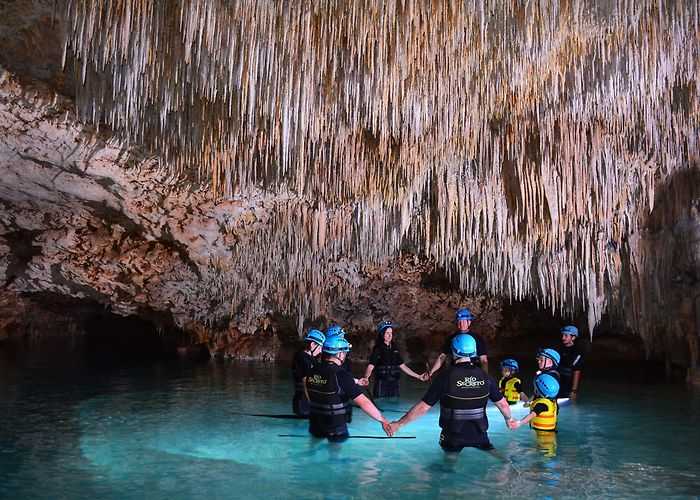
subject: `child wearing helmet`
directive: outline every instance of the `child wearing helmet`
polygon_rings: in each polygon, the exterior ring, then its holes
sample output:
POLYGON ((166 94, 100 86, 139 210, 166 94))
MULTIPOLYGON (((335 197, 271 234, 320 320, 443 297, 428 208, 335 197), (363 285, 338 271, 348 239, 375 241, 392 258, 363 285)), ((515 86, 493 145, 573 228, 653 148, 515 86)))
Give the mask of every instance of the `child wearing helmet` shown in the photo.
POLYGON ((312 329, 307 332, 304 337, 306 344, 305 349, 296 353, 293 358, 292 365, 292 373, 294 385, 294 393, 292 403, 292 408, 294 413, 300 416, 309 416, 309 400, 304 390, 304 383, 307 376, 311 369, 318 364, 322 346, 325 340, 324 334, 318 330, 312 329))
POLYGON ((534 380, 535 392, 535 398, 530 406, 531 410, 529 414, 522 419, 514 422, 513 430, 519 428, 521 425, 529 422, 531 428, 540 431, 555 431, 557 423, 558 407, 556 399, 559 389, 559 383, 553 376, 546 374, 538 374, 534 380))
POLYGON ((527 401, 528 399, 524 392, 522 392, 522 384, 520 379, 515 376, 519 370, 519 366, 516 360, 512 359, 507 359, 501 362, 500 366, 502 378, 499 381, 499 388, 510 405, 522 401, 527 401))
POLYGON ((377 327, 377 341, 371 352, 369 362, 363 378, 357 383, 362 386, 368 386, 369 378, 373 372, 376 374, 373 392, 375 398, 399 396, 399 381, 401 371, 421 381, 421 375, 414 371, 405 364, 401 355, 393 341, 393 323, 389 321, 384 321, 377 327))
MULTIPOLYGON (((560 359, 560 355, 556 350, 549 348, 539 349, 536 355, 539 370, 537 371, 536 375, 545 374, 552 376, 557 382, 559 385, 560 377, 558 370, 560 359)), ((528 399, 528 401, 534 400, 534 396, 528 399)))

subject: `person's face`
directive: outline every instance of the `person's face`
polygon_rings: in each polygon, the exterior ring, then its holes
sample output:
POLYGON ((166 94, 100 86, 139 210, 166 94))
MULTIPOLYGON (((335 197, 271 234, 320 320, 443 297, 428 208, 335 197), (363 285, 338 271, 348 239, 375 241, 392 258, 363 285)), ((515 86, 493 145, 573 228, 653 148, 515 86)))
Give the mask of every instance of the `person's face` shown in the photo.
POLYGON ((549 359, 544 356, 540 355, 541 356, 537 356, 537 360, 539 369, 542 370, 546 368, 549 364, 548 361, 550 361, 549 359))
POLYGON ((568 334, 562 334, 562 341, 563 345, 567 347, 571 347, 574 343, 576 337, 572 335, 568 334))
POLYGON ((501 371, 502 377, 507 378, 513 375, 513 371, 509 368, 502 368, 501 371))
POLYGON ((467 332, 469 329, 471 322, 471 320, 458 320, 457 323, 458 328, 460 332, 467 332))
POLYGON ((383 336, 383 337, 385 344, 389 345, 391 342, 393 338, 393 328, 389 327, 384 331, 383 336))

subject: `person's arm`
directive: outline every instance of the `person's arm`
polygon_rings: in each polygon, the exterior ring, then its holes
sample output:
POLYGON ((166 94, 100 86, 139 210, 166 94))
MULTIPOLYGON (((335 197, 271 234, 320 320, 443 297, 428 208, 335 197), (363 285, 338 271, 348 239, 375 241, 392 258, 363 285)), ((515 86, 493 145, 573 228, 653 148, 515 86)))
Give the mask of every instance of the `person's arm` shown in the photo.
POLYGON ((358 383, 358 385, 365 386, 369 385, 369 379, 375 367, 372 363, 369 363, 366 369, 364 376, 358 383))
POLYGON ((572 399, 576 399, 578 386, 579 386, 581 374, 581 371, 574 371, 570 395, 569 393, 569 398, 572 399))
POLYGON ((421 375, 414 371, 410 368, 404 363, 399 366, 399 367, 403 372, 417 379, 422 380, 422 379, 421 375))
POLYGON ((423 415, 432 407, 421 400, 415 405, 403 416, 398 421, 392 422, 388 425, 387 434, 391 436, 394 434, 404 426, 413 421, 423 416, 423 415))
POLYGON ((305 398, 307 401, 311 401, 310 400, 308 393, 306 384, 307 378, 308 377, 303 377, 302 382, 303 380, 304 394, 305 398))
POLYGON ((366 413, 371 417, 376 420, 383 424, 388 424, 388 421, 383 417, 381 413, 371 401, 363 394, 361 394, 352 400, 366 413))
POLYGON ((424 379, 426 380, 432 376, 443 364, 447 356, 445 353, 441 353, 437 358, 434 363, 432 368, 427 372, 427 377, 424 379))
POLYGON ((515 421, 515 430, 521 426, 530 422, 533 418, 547 409, 546 405, 542 404, 543 403, 538 403, 531 411, 529 414, 522 419, 515 421))
POLYGON ((517 429, 523 425, 524 424, 526 424, 532 420, 532 419, 538 414, 533 411, 532 410, 529 414, 522 419, 518 420, 515 420, 515 427, 513 430, 517 429))
POLYGON ((497 407, 503 416, 509 428, 513 428, 512 426, 515 420, 512 416, 509 405, 506 399, 507 398, 503 398, 498 401, 494 403, 497 407))
POLYGON ((479 359, 481 363, 481 367, 484 372, 488 374, 488 356, 486 355, 481 355, 480 354, 479 359))

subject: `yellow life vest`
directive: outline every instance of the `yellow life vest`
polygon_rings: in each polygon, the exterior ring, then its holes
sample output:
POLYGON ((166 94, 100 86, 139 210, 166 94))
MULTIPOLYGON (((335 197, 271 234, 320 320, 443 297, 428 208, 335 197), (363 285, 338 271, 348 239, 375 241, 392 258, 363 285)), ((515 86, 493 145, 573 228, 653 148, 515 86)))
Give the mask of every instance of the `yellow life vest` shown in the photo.
POLYGON ((501 392, 502 392, 508 403, 517 403, 520 399, 520 393, 516 390, 515 385, 521 382, 517 377, 513 377, 508 379, 502 377, 499 382, 499 388, 501 392))
POLYGON ((556 429, 558 406, 556 402, 546 398, 537 398, 531 403, 530 407, 533 408, 539 403, 545 404, 547 406, 547 410, 534 417, 530 422, 530 427, 539 430, 552 430, 556 429))

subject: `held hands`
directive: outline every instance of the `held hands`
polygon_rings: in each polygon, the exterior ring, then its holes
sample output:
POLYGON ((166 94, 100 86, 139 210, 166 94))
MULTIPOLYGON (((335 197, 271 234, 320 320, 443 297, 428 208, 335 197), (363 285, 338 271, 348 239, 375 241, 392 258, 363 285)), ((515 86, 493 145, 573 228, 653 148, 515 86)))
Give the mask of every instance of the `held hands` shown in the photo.
POLYGON ((400 429, 401 425, 396 421, 395 421, 390 423, 388 422, 384 422, 383 421, 382 426, 386 434, 391 437, 392 436, 400 429))
POLYGON ((365 387, 369 385, 369 381, 367 377, 362 377, 364 378, 359 379, 357 383, 360 386, 365 387))
POLYGON ((425 372, 420 376, 420 380, 425 381, 426 381, 430 380, 431 376, 429 372, 425 372))

